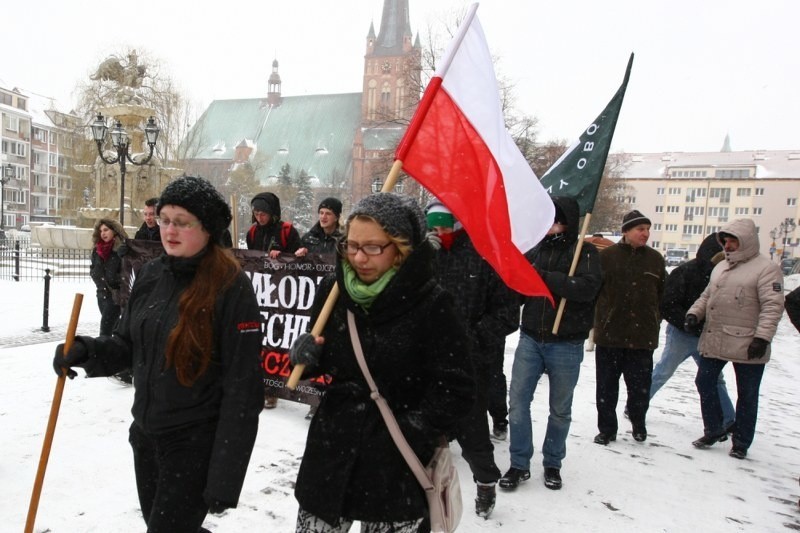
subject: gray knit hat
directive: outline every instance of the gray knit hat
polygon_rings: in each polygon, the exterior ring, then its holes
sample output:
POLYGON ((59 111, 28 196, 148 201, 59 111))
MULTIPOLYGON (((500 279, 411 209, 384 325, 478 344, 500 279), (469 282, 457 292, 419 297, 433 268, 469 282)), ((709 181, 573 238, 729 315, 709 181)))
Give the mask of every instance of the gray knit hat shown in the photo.
POLYGON ((230 225, 232 219, 231 210, 219 192, 204 178, 189 176, 185 176, 177 179, 166 186, 159 199, 156 213, 159 214, 164 205, 174 205, 182 207, 197 217, 215 242, 219 243, 224 230, 230 225))
POLYGON ((625 232, 632 228, 641 224, 645 224, 652 225, 650 219, 645 216, 638 210, 633 210, 625 215, 623 218, 623 223, 621 229, 622 232, 625 232))
POLYGON ((381 192, 373 194, 362 199, 353 207, 348 218, 348 223, 354 218, 359 215, 369 216, 377 221, 389 235, 408 239, 412 245, 417 245, 423 241, 427 227, 424 213, 415 201, 409 197, 395 193, 381 192))

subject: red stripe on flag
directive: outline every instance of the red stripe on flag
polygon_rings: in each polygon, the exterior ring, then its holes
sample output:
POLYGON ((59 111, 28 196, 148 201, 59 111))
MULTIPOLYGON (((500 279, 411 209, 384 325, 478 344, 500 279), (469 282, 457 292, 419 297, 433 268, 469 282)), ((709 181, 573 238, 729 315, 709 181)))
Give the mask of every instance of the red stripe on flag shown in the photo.
POLYGON ((431 83, 437 82, 435 91, 427 90, 423 101, 428 109, 423 120, 411 121, 418 130, 415 136, 407 134, 405 138, 412 141, 397 148, 397 158, 403 162, 403 169, 439 198, 454 214, 463 225, 481 256, 490 263, 507 285, 518 292, 531 296, 544 296, 553 301, 549 290, 520 250, 516 248, 511 238, 511 224, 502 171, 481 137, 441 85, 441 78, 434 78, 431 83))

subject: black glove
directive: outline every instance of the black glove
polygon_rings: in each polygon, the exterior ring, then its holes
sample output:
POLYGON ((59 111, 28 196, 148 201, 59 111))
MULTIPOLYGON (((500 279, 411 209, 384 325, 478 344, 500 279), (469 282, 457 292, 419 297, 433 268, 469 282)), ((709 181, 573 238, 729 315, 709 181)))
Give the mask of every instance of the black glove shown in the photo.
POLYGON ((116 251, 118 256, 121 257, 125 256, 128 252, 129 250, 129 246, 128 248, 127 244, 123 243, 118 247, 116 251))
POLYGON ((313 367, 317 365, 322 355, 323 347, 315 342, 315 337, 309 333, 303 333, 295 341, 289 352, 289 357, 292 364, 296 365, 300 364, 313 367))
POLYGON ((212 514, 217 515, 222 513, 229 508, 233 507, 233 506, 221 501, 214 499, 207 499, 206 502, 208 505, 208 512, 212 514))
POLYGON ((747 360, 760 359, 765 356, 768 345, 769 346, 770 342, 760 338, 755 337, 753 339, 748 347, 747 354, 747 360))
POLYGON ((696 334, 698 329, 699 321, 697 316, 693 314, 687 314, 685 318, 684 327, 684 331, 691 334, 696 334))
POLYGON ((67 369, 67 376, 72 380, 77 374, 71 367, 76 366, 80 366, 88 360, 88 350, 85 344, 76 339, 73 343, 69 351, 65 356, 63 352, 64 343, 57 345, 53 362, 53 368, 58 376, 63 376, 63 369, 67 369))

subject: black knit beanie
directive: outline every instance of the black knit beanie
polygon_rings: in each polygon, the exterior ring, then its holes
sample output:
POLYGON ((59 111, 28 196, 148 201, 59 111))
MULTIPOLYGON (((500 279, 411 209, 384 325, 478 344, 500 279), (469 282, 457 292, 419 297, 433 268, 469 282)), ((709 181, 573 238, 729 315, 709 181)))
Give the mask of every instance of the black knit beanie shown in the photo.
POLYGON ((166 205, 173 205, 182 207, 197 217, 215 242, 219 243, 224 230, 231 224, 232 216, 230 208, 221 195, 205 178, 189 176, 179 178, 167 185, 159 199, 156 214, 160 214, 162 207, 166 205))
POLYGON ((318 211, 324 208, 331 210, 335 214, 337 218, 341 216, 342 208, 342 203, 339 199, 332 197, 328 197, 321 201, 318 207, 318 211))
POLYGON ((394 237, 405 238, 413 245, 418 245, 423 241, 427 227, 424 213, 415 201, 409 197, 389 192, 379 192, 366 197, 359 201, 353 208, 348 218, 348 222, 359 215, 369 216, 378 222, 388 234, 394 237))

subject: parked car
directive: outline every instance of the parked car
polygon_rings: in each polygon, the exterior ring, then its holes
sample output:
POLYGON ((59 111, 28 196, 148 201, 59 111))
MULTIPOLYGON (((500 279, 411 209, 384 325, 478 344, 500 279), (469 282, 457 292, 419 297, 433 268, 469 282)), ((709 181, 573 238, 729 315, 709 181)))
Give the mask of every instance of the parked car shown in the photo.
POLYGON ((665 259, 666 266, 678 266, 688 261, 689 259, 689 254, 688 249, 676 248, 666 250, 664 255, 665 259))
POLYGON ((800 263, 800 258, 785 258, 781 260, 781 270, 785 276, 791 274, 793 268, 799 261, 800 263))

